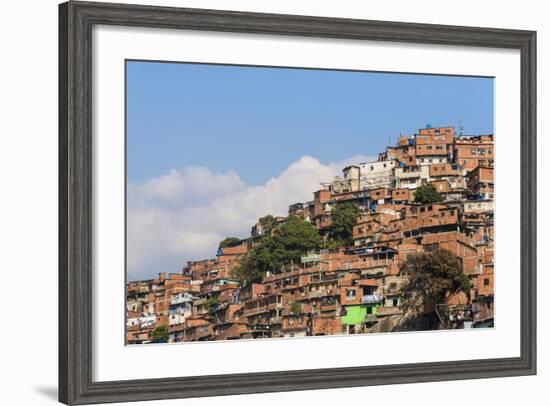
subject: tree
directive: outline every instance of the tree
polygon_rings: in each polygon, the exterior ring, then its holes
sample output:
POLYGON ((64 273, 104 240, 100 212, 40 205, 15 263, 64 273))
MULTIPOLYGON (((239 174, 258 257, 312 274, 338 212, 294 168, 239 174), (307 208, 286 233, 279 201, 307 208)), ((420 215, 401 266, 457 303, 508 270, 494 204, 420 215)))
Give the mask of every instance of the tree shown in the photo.
POLYGON ((290 304, 290 312, 296 315, 300 314, 302 309, 302 305, 300 303, 296 301, 292 301, 290 304))
POLYGON ((417 188, 414 194, 414 201, 423 204, 428 204, 435 203, 443 201, 443 197, 436 189, 434 185, 430 184, 426 184, 417 188))
POLYGON ((227 237, 219 243, 219 248, 233 247, 241 244, 241 239, 240 239, 236 237, 227 237))
POLYGON ((262 217, 259 219, 259 223, 262 229, 262 235, 265 236, 270 236, 272 232, 276 225, 276 220, 274 216, 270 215, 265 215, 267 216, 262 217))
POLYGON ((337 242, 338 245, 351 245, 353 242, 353 229, 361 212, 359 207, 353 203, 341 203, 343 204, 338 204, 331 210, 332 224, 332 230, 331 228, 332 239, 337 242))
POLYGON ((212 312, 212 311, 216 310, 220 303, 217 299, 213 298, 209 298, 205 301, 204 306, 207 308, 208 312, 212 312))
POLYGON ((152 332, 152 338, 154 342, 167 342, 169 338, 169 332, 167 327, 165 326, 157 326, 152 332))
POLYGON ((255 251, 256 250, 252 249, 240 259, 239 265, 232 270, 231 275, 234 279, 238 280, 241 286, 246 286, 253 283, 258 283, 262 282, 265 273, 258 269, 255 251))
POLYGON ((320 248, 321 239, 317 231, 313 225, 295 216, 291 216, 286 220, 284 224, 273 231, 272 235, 262 238, 257 245, 252 248, 247 255, 242 258, 239 266, 234 270, 233 274, 241 283, 244 286, 254 282, 260 282, 268 271, 275 273, 278 272, 292 262, 299 262, 302 255, 311 250, 320 248))
POLYGON ((311 250, 318 249, 321 243, 321 239, 316 229, 312 224, 297 217, 291 215, 285 222, 285 223, 274 231, 272 236, 261 241, 255 249, 256 258, 259 269, 266 271, 278 272, 284 266, 294 262, 299 262, 302 255, 311 250))
POLYGON ((410 279, 404 290, 403 298, 409 306, 416 302, 431 302, 436 304, 445 303, 446 299, 449 294, 453 294, 463 291, 468 297, 471 287, 471 283, 467 275, 463 274, 462 263, 460 258, 447 250, 442 249, 424 253, 409 255, 401 267, 401 272, 410 279))

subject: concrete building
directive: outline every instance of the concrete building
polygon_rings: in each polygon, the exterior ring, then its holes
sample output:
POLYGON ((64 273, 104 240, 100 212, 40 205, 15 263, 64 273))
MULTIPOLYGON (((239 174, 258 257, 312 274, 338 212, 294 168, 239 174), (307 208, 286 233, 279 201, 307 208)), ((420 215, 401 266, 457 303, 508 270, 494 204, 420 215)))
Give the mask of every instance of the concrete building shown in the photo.
POLYGON ((360 167, 356 165, 351 165, 343 168, 343 178, 336 176, 334 179, 332 187, 334 193, 340 193, 355 192, 360 190, 360 167))
POLYGON ((394 169, 395 183, 395 188, 400 189, 408 188, 409 189, 415 189, 420 186, 426 184, 430 178, 430 174, 429 165, 414 165, 410 166, 399 166, 394 169))
POLYGON ((393 184, 393 170, 397 163, 397 160, 378 160, 380 161, 368 162, 359 164, 360 170, 360 190, 369 190, 379 188, 390 188, 393 184))

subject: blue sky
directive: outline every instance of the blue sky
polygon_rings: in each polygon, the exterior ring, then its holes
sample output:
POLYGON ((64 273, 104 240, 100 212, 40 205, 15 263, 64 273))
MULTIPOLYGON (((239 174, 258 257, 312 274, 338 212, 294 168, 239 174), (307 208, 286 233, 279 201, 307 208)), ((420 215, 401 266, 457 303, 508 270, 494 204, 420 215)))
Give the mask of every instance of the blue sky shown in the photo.
POLYGON ((286 215, 290 203, 309 201, 321 182, 331 181, 344 166, 374 157, 401 133, 410 134, 427 125, 458 125, 461 119, 467 134, 490 133, 493 127, 493 79, 418 75, 165 63, 129 62, 127 66, 127 271, 130 280, 150 278, 161 272, 179 272, 187 261, 214 258, 220 240, 228 236, 247 237, 258 218, 267 214, 286 215))
POLYGON ((493 79, 486 78, 294 69, 129 61, 127 65, 127 163, 128 181, 140 181, 191 165, 205 166, 215 171, 234 170, 247 184, 261 184, 304 155, 314 156, 324 163, 337 162, 358 154, 372 156, 383 150, 391 137, 393 143, 400 132, 408 134, 428 125, 458 125, 461 119, 466 134, 489 133, 493 132, 493 79))

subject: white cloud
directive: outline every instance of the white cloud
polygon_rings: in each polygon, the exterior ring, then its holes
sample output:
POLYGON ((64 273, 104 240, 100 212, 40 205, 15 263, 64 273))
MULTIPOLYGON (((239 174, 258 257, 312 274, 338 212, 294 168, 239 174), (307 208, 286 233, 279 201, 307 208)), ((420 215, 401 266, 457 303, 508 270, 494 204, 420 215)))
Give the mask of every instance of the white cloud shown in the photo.
POLYGON ((172 168, 168 174, 155 178, 150 179, 140 184, 130 184, 128 187, 128 199, 134 204, 149 204, 155 202, 159 204, 168 205, 175 204, 180 206, 188 204, 199 204, 221 195, 233 193, 246 187, 246 186, 235 172, 231 171, 224 173, 213 173, 209 169, 201 167, 191 166, 185 168, 182 173, 172 168))
POLYGON ((285 215, 289 204, 311 200, 313 192, 319 188, 319 183, 329 181, 336 175, 340 174, 343 167, 349 164, 373 160, 364 156, 357 156, 338 163, 322 164, 316 158, 305 156, 287 167, 282 173, 259 186, 247 186, 235 172, 216 173, 202 167, 187 167, 182 172, 172 169, 168 174, 139 183, 128 184, 128 229, 127 252, 129 280, 148 277, 160 272, 178 272, 187 261, 214 257, 219 241, 228 236, 246 237, 258 218, 267 214, 285 215))

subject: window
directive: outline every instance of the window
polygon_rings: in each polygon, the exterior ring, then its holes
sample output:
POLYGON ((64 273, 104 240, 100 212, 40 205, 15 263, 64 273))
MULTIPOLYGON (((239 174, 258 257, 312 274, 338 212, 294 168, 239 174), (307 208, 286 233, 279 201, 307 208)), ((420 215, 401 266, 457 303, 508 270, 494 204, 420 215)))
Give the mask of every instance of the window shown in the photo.
POLYGON ((434 251, 439 249, 439 245, 438 243, 434 243, 432 244, 426 244, 424 247, 425 251, 428 252, 434 251))
POLYGON ((484 286, 489 286, 490 282, 489 278, 484 278, 483 282, 484 286))
POLYGON ((370 306, 369 305, 366 309, 367 316, 368 315, 372 315, 373 311, 372 307, 370 306))

